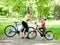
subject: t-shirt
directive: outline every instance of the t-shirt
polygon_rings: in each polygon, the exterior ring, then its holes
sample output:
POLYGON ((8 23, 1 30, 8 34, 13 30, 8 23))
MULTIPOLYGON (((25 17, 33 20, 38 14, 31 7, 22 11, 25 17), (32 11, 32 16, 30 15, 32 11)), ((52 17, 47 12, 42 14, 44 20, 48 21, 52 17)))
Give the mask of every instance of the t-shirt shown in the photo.
POLYGON ((42 21, 42 28, 46 28, 45 21, 42 21))
POLYGON ((31 20, 32 20, 32 16, 30 14, 26 14, 26 15, 23 20, 24 21, 26 22, 28 19, 31 20))

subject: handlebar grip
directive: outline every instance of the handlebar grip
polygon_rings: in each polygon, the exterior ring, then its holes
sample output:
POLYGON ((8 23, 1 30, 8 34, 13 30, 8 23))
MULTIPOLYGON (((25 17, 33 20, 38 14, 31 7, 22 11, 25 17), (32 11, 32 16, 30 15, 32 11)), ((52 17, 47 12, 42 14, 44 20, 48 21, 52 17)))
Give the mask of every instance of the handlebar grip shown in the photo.
POLYGON ((34 23, 37 24, 37 22, 34 23))

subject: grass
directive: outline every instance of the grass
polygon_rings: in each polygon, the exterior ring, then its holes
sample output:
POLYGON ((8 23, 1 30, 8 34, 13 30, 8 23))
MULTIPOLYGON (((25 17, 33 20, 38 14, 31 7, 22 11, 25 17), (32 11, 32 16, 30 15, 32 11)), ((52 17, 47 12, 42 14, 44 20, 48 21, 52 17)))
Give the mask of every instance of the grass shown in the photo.
MULTIPOLYGON (((58 40, 60 40, 60 25, 49 25, 48 27, 47 25, 47 30, 52 30, 55 34, 55 38, 58 40)), ((12 20, 0 20, 0 36, 4 34, 4 29, 7 25, 11 25, 14 24, 12 20)))
POLYGON ((50 25, 52 26, 47 26, 47 30, 49 30, 53 31, 55 35, 55 39, 60 40, 60 25, 50 25))
POLYGON ((8 25, 12 25, 14 23, 12 21, 8 20, 0 20, 0 37, 3 33, 4 35, 4 28, 8 25))

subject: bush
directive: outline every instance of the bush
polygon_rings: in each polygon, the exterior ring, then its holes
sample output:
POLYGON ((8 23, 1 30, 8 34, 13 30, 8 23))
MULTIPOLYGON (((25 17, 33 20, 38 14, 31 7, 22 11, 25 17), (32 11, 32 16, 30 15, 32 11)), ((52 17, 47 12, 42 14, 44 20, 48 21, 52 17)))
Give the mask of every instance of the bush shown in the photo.
POLYGON ((2 10, 3 8, 1 6, 0 11, 0 15, 2 16, 6 16, 6 15, 8 12, 8 10, 2 10))

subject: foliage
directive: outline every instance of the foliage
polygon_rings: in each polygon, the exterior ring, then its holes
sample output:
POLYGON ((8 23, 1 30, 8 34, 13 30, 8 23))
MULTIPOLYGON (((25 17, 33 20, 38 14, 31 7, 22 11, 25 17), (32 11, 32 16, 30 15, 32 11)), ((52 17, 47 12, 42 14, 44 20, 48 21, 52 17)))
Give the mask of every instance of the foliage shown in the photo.
POLYGON ((5 16, 8 12, 8 10, 3 10, 3 7, 1 7, 0 10, 0 14, 1 16, 5 16))
POLYGON ((54 16, 55 7, 56 5, 55 0, 34 0, 36 1, 32 0, 32 3, 31 0, 1 0, 2 4, 8 9, 6 10, 10 10, 11 8, 12 12, 17 12, 21 13, 21 15, 25 16, 25 15, 27 11, 26 9, 28 4, 29 9, 34 10, 32 11, 38 12, 41 16, 39 17, 43 17, 44 16, 48 18, 48 16, 52 16, 53 15, 54 16), (27 1, 28 1, 28 2, 27 3, 27 1), (36 7, 35 8, 35 6, 36 6, 36 7))
POLYGON ((49 17, 47 16, 52 15, 54 14, 54 10, 56 3, 55 5, 55 1, 49 0, 38 0, 36 3, 38 12, 39 12, 41 16, 49 17))
POLYGON ((60 19, 60 6, 56 5, 54 13, 54 16, 56 20, 59 19, 60 19))

